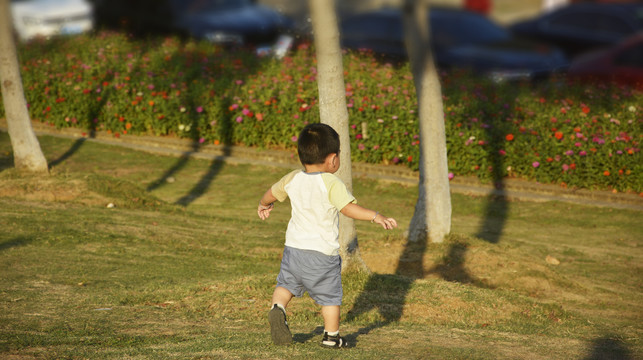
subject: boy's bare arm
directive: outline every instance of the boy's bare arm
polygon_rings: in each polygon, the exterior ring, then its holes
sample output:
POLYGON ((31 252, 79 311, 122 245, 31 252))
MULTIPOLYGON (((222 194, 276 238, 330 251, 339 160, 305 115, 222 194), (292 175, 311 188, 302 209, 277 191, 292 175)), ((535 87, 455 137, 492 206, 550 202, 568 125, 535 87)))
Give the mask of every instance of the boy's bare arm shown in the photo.
POLYGON ((395 219, 385 216, 373 210, 367 209, 359 205, 352 203, 350 203, 341 210, 342 214, 353 219, 358 220, 367 220, 381 225, 385 229, 392 229, 398 225, 395 219))
POLYGON ((258 214, 261 219, 264 220, 269 217, 271 211, 274 207, 274 202, 278 200, 272 193, 271 189, 268 189, 261 199, 259 203, 258 210, 258 214))

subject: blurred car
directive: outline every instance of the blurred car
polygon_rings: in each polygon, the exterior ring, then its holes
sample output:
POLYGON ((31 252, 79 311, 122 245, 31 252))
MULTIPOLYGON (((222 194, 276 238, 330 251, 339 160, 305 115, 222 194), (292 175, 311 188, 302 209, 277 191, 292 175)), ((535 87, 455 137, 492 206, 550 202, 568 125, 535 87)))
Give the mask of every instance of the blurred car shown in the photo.
POLYGON ((176 20, 175 27, 184 31, 194 38, 205 39, 215 43, 234 44, 252 44, 256 45, 274 43, 280 35, 292 31, 295 22, 271 8, 257 4, 251 0, 197 0, 193 1, 173 0, 172 8, 178 15, 176 20))
POLYGON ((611 47, 593 51, 580 56, 571 63, 568 73, 570 77, 590 81, 597 81, 601 82, 612 81, 623 84, 627 84, 643 90, 643 32, 640 32, 611 47))
POLYGON ((84 0, 11 0, 10 4, 13 21, 14 29, 20 40, 25 41, 38 37, 48 38, 52 36, 76 34, 90 31, 94 28, 93 9, 93 5, 84 0))
POLYGON ((576 3, 565 6, 531 19, 515 23, 508 28, 517 36, 544 42, 560 47, 570 59, 587 51, 601 47, 613 45, 630 35, 643 30, 643 3, 576 3))
MULTIPOLYGON (((564 70, 568 66, 568 61, 562 52, 554 47, 523 41, 518 41, 505 29, 497 25, 482 15, 464 10, 444 8, 430 8, 429 15, 431 45, 437 67, 443 70, 454 69, 466 69, 492 78, 499 81, 517 79, 535 79, 549 76, 551 73, 564 70)), ((383 56, 406 60, 407 54, 405 47, 402 14, 399 9, 387 8, 358 14, 344 18, 340 23, 341 43, 345 49, 367 49, 383 56)))
POLYGON ((294 21, 288 17, 269 7, 258 4, 253 0, 141 0, 133 2, 129 0, 94 0, 96 4, 97 17, 101 27, 115 28, 130 31, 135 35, 166 34, 179 34, 198 39, 205 39, 214 43, 228 45, 259 46, 267 44, 273 45, 279 40, 280 36, 291 33, 294 27, 294 21))

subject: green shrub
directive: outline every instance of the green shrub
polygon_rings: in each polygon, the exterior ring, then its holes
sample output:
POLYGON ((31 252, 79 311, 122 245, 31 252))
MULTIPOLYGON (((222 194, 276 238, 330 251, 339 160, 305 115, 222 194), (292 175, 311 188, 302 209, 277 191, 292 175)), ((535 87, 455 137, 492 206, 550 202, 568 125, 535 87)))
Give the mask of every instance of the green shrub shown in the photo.
MULTIPOLYGON (((173 38, 133 40, 122 34, 105 32, 94 36, 83 36, 20 45, 23 80, 32 118, 59 128, 73 127, 86 129, 88 137, 96 130, 111 132, 116 137, 126 133, 186 137, 202 143, 233 144, 266 148, 294 149, 298 132, 305 124, 318 121, 316 66, 313 48, 301 44, 282 60, 256 57, 252 52, 223 50, 205 42, 183 42, 173 38)), ((463 73, 441 73, 450 172, 455 176, 472 175, 486 181, 499 181, 505 177, 516 177, 573 187, 642 192, 640 143, 643 118, 643 94, 632 89, 608 84, 589 86, 559 78, 540 84, 498 84, 463 73)), ((344 69, 353 161, 405 165, 417 170, 419 154, 417 102, 409 66, 383 63, 368 53, 348 53, 344 58, 344 69)))

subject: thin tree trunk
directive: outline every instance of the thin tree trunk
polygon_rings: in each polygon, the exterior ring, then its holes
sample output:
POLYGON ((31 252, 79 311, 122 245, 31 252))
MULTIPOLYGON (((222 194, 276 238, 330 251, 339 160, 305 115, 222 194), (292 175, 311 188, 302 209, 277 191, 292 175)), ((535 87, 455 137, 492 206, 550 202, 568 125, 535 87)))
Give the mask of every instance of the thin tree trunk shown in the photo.
POLYGON ((38 173, 48 173, 48 166, 32 127, 25 98, 20 74, 16 48, 12 32, 12 24, 9 4, 9 0, 0 0, 0 81, 3 101, 9 134, 14 154, 14 164, 17 169, 38 173))
MULTIPOLYGON (((321 122, 329 125, 335 129, 340 136, 341 149, 340 154, 340 167, 337 174, 352 192, 352 177, 349 126, 343 72, 342 56, 339 39, 339 33, 335 9, 333 0, 309 0, 309 5, 313 28, 317 62, 317 79, 318 83, 320 116, 321 122)), ((340 251, 343 261, 343 269, 355 267, 359 269, 367 269, 360 255, 356 234, 354 220, 340 214, 340 251)))
POLYGON ((414 214, 409 227, 408 241, 416 242, 428 238, 432 242, 443 242, 446 235, 450 234, 451 220, 451 204, 449 183, 444 115, 440 82, 429 46, 430 33, 428 21, 428 5, 426 1, 406 0, 404 7, 404 17, 405 39, 418 100, 419 112, 420 154, 420 175, 419 192, 414 214))

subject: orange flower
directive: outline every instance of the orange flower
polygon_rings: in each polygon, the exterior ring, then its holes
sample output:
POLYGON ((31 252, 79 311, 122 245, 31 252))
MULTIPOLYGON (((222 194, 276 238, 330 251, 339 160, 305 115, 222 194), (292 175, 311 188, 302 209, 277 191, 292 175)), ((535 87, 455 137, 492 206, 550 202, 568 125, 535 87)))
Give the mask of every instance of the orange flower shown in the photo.
POLYGON ((219 145, 220 143, 220 141, 218 140, 214 140, 214 145, 219 145))
POLYGON ((129 130, 130 128, 131 130, 132 124, 128 122, 129 123, 126 123, 125 127, 127 127, 125 128, 129 130))
POLYGON ((514 139, 514 135, 512 134, 507 134, 509 135, 505 135, 507 136, 505 137, 507 141, 512 141, 514 139))
POLYGON ((154 106, 155 102, 154 104, 154 101, 150 101, 148 102, 149 106, 154 106))
POLYGON ((610 172, 606 170, 606 171, 603 172, 603 175, 606 176, 610 176, 610 172))
POLYGON ((559 140, 561 140, 563 137, 564 136, 562 132, 558 131, 555 134, 555 138, 559 140))

